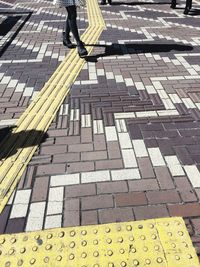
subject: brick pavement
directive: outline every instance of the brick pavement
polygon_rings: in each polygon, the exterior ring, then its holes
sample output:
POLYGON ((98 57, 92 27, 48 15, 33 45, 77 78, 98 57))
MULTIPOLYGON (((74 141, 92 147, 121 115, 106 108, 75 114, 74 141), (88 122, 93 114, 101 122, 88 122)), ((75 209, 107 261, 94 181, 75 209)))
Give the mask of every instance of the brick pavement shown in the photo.
MULTIPOLYGON (((137 220, 178 215, 184 217, 196 249, 200 252, 200 145, 200 105, 199 90, 200 70, 199 59, 200 55, 199 16, 183 16, 183 9, 171 10, 169 4, 150 1, 136 4, 126 1, 122 2, 116 1, 113 6, 103 6, 102 11, 107 27, 86 63, 48 131, 48 136, 40 146, 28 166, 13 196, 0 216, 0 232, 8 233, 42 229, 54 227, 94 224, 119 221, 137 220)), ((20 18, 8 20, 7 15, 2 14, 1 23, 8 21, 8 32, 0 39, 3 46, 1 51, 0 114, 0 124, 2 128, 15 122, 51 75, 68 51, 60 41, 65 15, 64 10, 56 8, 46 1, 32 2, 17 1, 13 4, 0 1, 2 12, 6 9, 12 13, 12 17, 20 16, 15 11, 23 13, 20 18)), ((79 12, 79 24, 81 29, 87 26, 85 11, 79 12)), ((199 9, 199 4, 195 1, 194 8, 199 9)))

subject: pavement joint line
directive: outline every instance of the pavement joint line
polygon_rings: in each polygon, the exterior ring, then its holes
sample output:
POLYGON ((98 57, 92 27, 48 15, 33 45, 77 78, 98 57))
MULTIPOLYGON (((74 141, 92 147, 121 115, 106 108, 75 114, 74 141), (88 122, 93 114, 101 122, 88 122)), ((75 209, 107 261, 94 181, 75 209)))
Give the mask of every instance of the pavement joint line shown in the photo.
POLYGON ((51 229, 40 231, 35 231, 24 233, 0 235, 0 242, 1 262, 3 266, 58 266, 62 267, 66 266, 70 267, 79 266, 91 266, 96 267, 105 266, 112 267, 116 266, 125 267, 131 266, 174 267, 189 266, 194 267, 198 267, 199 263, 197 255, 193 246, 183 219, 180 217, 172 217, 170 218, 163 218, 117 223, 61 228, 51 229))
MULTIPOLYGON (((0 213, 3 210, 9 198, 16 186, 22 174, 37 148, 44 134, 47 130, 49 126, 61 105, 64 99, 70 91, 70 87, 74 82, 82 69, 85 63, 84 59, 79 58, 76 50, 72 50, 55 71, 36 98, 29 106, 16 123, 16 127, 12 132, 11 136, 8 136, 3 145, 1 154, 6 155, 0 163, 0 213), (17 138, 21 132, 24 133, 22 138, 17 138)), ((104 21, 97 1, 89 0, 87 2, 87 10, 89 22, 89 26, 88 27, 82 36, 83 41, 88 44, 94 44, 97 42, 100 35, 105 28, 104 21)), ((89 45, 88 49, 89 55, 92 51, 93 47, 89 45)))

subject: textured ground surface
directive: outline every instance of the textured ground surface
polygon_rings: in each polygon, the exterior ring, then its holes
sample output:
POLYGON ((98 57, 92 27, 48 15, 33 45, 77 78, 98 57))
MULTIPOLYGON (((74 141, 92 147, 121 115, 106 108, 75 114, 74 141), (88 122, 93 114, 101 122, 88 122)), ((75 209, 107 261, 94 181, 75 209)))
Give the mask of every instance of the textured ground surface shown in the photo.
MULTIPOLYGON (((72 88, 70 94, 65 100, 47 133, 48 137, 39 147, 22 178, 15 193, 0 216, 0 233, 6 233, 45 229, 53 227, 95 224, 171 216, 184 216, 195 247, 200 250, 200 83, 200 4, 194 0, 193 9, 189 16, 183 16, 184 2, 181 2, 176 10, 171 10, 169 2, 163 1, 122 2, 114 1, 114 6, 103 6, 102 11, 107 27, 72 88)), ((69 51, 61 43, 61 37, 66 14, 64 10, 54 7, 49 1, 37 1, 27 2, 17 1, 0 2, 0 66, 0 139, 6 135, 5 126, 14 124, 69 51)), ((80 10, 78 22, 82 33, 87 26, 87 16, 84 10, 80 10)))

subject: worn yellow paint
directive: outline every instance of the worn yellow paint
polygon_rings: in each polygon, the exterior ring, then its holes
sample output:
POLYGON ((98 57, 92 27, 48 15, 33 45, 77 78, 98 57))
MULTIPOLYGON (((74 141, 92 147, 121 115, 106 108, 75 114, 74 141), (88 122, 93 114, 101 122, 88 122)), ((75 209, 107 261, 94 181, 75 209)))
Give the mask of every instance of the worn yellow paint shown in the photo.
MULTIPOLYGON (((1 149, 0 158, 2 158, 2 154, 6 156, 0 161, 0 213, 2 211, 23 173, 27 165, 31 159, 39 144, 44 134, 47 130, 63 101, 69 92, 71 86, 80 72, 85 62, 84 59, 79 58, 76 50, 72 50, 58 67, 37 96, 22 115, 16 123, 16 127, 12 132, 11 136, 8 136, 1 149)), ((87 0, 87 10, 89 23, 88 27, 82 36, 82 40, 87 44, 91 45, 96 43, 100 35, 105 28, 105 24, 100 10, 98 4, 97 0, 87 0)), ((87 49, 90 55, 93 48, 92 46, 88 46, 87 49)))
POLYGON ((102 225, 85 226, 53 229, 41 231, 0 236, 0 256, 1 266, 36 266, 41 267, 45 266, 62 267, 130 267, 138 266, 143 267, 200 267, 199 262, 186 228, 183 219, 179 217, 169 218, 155 219, 143 221, 119 223, 114 223, 102 225))

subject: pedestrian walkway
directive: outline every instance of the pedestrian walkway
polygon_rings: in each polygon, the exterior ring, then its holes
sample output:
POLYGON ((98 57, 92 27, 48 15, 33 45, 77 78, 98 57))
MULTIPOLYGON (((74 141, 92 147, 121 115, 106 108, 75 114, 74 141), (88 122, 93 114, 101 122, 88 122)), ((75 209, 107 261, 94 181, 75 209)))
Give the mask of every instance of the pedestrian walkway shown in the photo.
POLYGON ((1 186, 1 196, 0 233, 12 233, 32 231, 39 231, 43 229, 140 220, 156 218, 179 216, 183 217, 196 250, 200 253, 200 144, 200 99, 199 95, 200 67, 200 30, 199 1, 194 1, 193 8, 189 16, 182 15, 186 3, 182 0, 174 11, 168 2, 160 1, 114 1, 112 5, 101 6, 104 23, 99 12, 91 15, 95 8, 81 9, 78 18, 79 28, 91 53, 85 61, 79 59, 75 51, 71 52, 62 45, 61 38, 66 15, 64 10, 54 7, 51 2, 42 0, 29 2, 13 0, 0 2, 1 21, 0 30, 1 37, 0 64, 0 137, 2 141, 0 156, 0 182, 6 179, 7 187, 1 186), (49 100, 48 105, 53 111, 49 115, 41 99, 42 92, 47 89, 54 94, 51 99, 46 95, 44 100, 49 100), (35 111, 26 123, 24 119, 38 100, 43 111, 35 111), (17 182, 17 187, 7 203, 9 195, 17 182), (61 97, 54 103, 54 99, 60 93, 61 97), (73 77, 69 82, 65 83, 68 76, 73 77), (88 34, 88 26, 93 33, 88 34), (10 155, 5 161, 5 154, 10 155), (50 91, 55 87, 57 91, 50 91), (43 124, 43 117, 47 124, 43 124), (26 153, 19 157, 21 152, 26 153), (105 21, 106 27, 103 31, 105 21))

